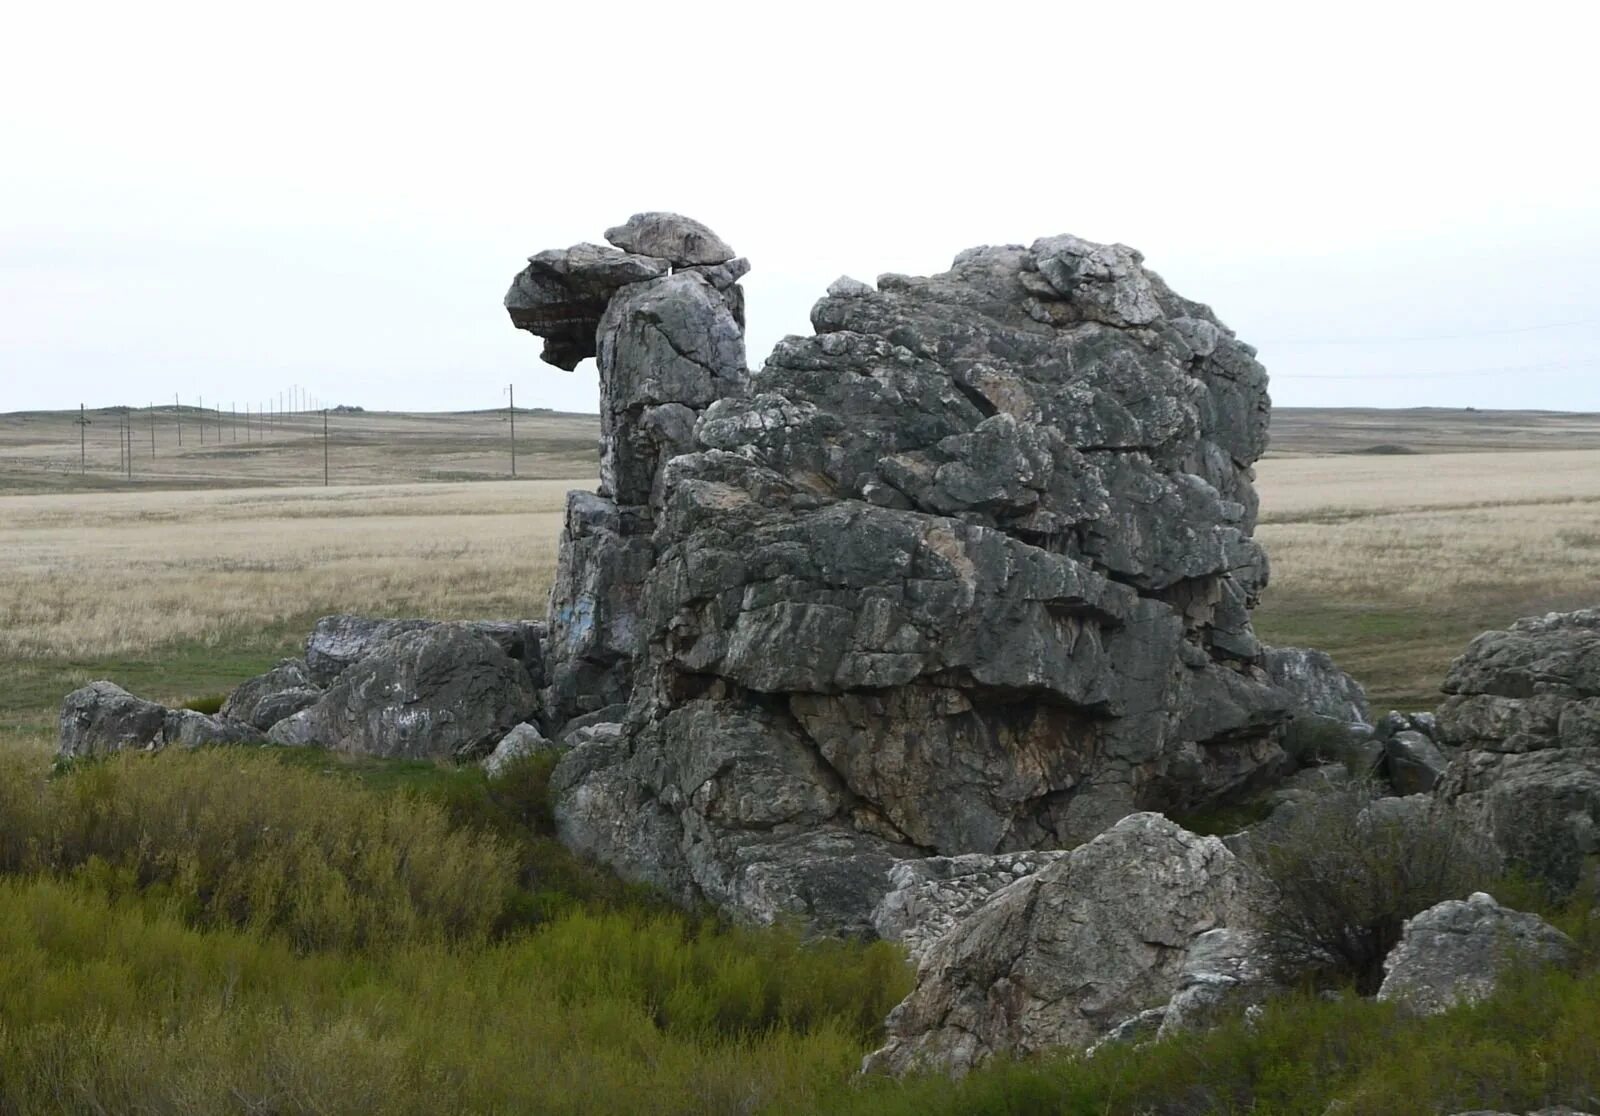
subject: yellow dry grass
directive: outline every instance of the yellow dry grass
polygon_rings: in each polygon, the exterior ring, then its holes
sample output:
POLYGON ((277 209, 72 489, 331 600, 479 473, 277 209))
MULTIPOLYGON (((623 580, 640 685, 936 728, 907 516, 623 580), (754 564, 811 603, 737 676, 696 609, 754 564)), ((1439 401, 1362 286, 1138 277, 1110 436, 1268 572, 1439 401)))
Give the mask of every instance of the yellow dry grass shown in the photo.
POLYGON ((0 497, 0 659, 117 655, 187 641, 219 645, 312 612, 343 611, 436 616, 494 615, 529 617, 543 615, 567 489, 593 487, 592 479, 338 488, 84 494, 0 497))
POLYGON ((1296 594, 1320 594, 1339 601, 1402 601, 1422 606, 1437 601, 1458 607, 1464 597, 1512 601, 1577 594, 1600 600, 1600 450, 1381 457, 1334 457, 1267 460, 1258 466, 1264 520, 1257 535, 1272 557, 1274 586, 1296 594))

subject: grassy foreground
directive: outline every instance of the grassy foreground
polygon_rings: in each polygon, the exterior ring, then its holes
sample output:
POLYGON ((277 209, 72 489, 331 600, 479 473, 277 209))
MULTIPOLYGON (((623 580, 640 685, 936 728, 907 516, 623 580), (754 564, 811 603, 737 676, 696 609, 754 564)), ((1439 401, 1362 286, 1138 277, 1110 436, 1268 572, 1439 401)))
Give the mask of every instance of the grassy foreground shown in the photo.
MULTIPOLYGON (((0 789, 0 1112, 301 1113, 1068 1113, 1322 1113, 1337 1099, 1352 1113, 1424 1113, 1600 1100, 1600 971, 1526 975, 1489 1003, 1423 1022, 1358 998, 1286 997, 1258 1022, 1087 1060, 1064 1057, 987 1068, 964 1081, 858 1079, 858 1061, 879 1039, 879 1020, 910 986, 902 955, 886 944, 804 943, 784 929, 740 930, 704 914, 678 912, 572 861, 549 836, 545 763, 526 762, 505 781, 423 764, 347 766, 332 756, 238 748, 121 757, 51 775, 40 757, 10 753, 0 789)), ((1592 945, 1592 916, 1577 908, 1554 914, 1592 945)))

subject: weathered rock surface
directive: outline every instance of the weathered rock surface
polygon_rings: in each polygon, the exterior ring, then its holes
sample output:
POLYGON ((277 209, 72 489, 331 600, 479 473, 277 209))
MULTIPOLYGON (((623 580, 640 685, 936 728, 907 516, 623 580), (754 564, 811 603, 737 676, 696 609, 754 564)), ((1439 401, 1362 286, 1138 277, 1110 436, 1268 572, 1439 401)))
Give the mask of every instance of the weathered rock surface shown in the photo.
POLYGON ((64 699, 59 721, 58 754, 61 758, 90 758, 127 750, 157 750, 170 746, 193 748, 203 745, 258 740, 262 734, 248 725, 186 709, 169 709, 157 703, 138 698, 110 681, 95 681, 70 693, 64 699))
POLYGON ((128 749, 148 749, 162 747, 167 710, 161 705, 138 698, 109 681, 95 681, 74 691, 64 699, 59 719, 58 755, 64 758, 83 758, 104 755, 128 749))
POLYGON ((1449 696, 1437 710, 1437 740, 1457 753, 1436 791, 1478 817, 1513 863, 1561 892, 1577 885, 1586 857, 1600 851, 1600 609, 1519 619, 1508 631, 1484 633, 1451 666, 1443 687, 1449 696))
POLYGON ((1195 836, 1156 814, 1134 814, 1043 870, 1001 890, 985 906, 941 937, 923 959, 913 993, 889 1015, 887 1044, 866 1059, 866 1071, 899 1074, 925 1069, 961 1074, 1000 1053, 1022 1055, 1054 1048, 1084 1049, 1139 1012, 1167 1003, 1179 988, 1191 944, 1204 931, 1247 923, 1252 886, 1242 865, 1216 838, 1195 836))
POLYGON ((315 703, 324 691, 313 682, 305 659, 287 659, 280 662, 271 670, 241 684, 232 691, 219 712, 222 718, 265 732, 278 722, 315 703))
MULTIPOLYGON (((308 637, 304 663, 310 686, 327 687, 345 670, 370 655, 387 641, 401 635, 434 627, 447 621, 415 618, 402 619, 370 618, 351 615, 333 615, 319 619, 308 637)), ((523 665, 536 688, 544 683, 544 644, 547 628, 546 622, 518 620, 454 621, 489 637, 510 657, 523 665)), ((276 670, 261 678, 271 678, 276 670)), ((289 665, 281 663, 278 671, 289 665)))
POLYGON ((499 742, 494 749, 481 763, 485 773, 491 778, 499 777, 512 762, 543 751, 552 750, 555 746, 542 735, 536 726, 523 722, 513 727, 499 742))
POLYGON ((1294 697, 1293 720, 1282 729, 1283 746, 1290 756, 1303 763, 1334 760, 1349 762, 1373 733, 1364 689, 1324 652, 1309 648, 1265 648, 1261 664, 1271 682, 1294 697))
POLYGON ((1478 892, 1465 901, 1451 900, 1437 904, 1407 921, 1400 941, 1385 961, 1386 976, 1376 998, 1401 1001, 1420 1012, 1432 1015, 1457 1004, 1475 1002, 1492 994, 1502 974, 1515 965, 1563 965, 1572 962, 1577 950, 1571 939, 1535 915, 1505 909, 1486 893, 1478 892))
POLYGON ((1269 678, 1248 614, 1267 578, 1266 557, 1252 539, 1257 510, 1250 466, 1266 446, 1266 373, 1208 308, 1175 295, 1131 249, 1063 237, 963 252, 944 275, 836 281, 812 312, 815 336, 785 338, 753 378, 743 364, 741 261, 701 225, 653 213, 607 235, 625 254, 673 261, 671 274, 578 248, 535 256, 506 301, 514 323, 556 344, 555 363, 594 353, 601 379, 601 492, 571 499, 551 608, 545 728, 627 701, 624 738, 569 753, 552 783, 564 837, 627 876, 758 919, 801 913, 821 929, 870 933, 889 867, 908 858, 1058 849, 1081 842, 1137 810, 1192 808, 1237 796, 1278 774, 1280 730, 1298 701, 1269 678))
POLYGON ((953 857, 924 857, 899 862, 889 871, 889 890, 873 914, 873 928, 879 937, 905 945, 913 963, 919 963, 938 938, 989 900, 995 892, 1056 862, 1065 851, 988 854, 969 854, 953 857))
POLYGON ((1397 733, 1383 741, 1384 749, 1384 764, 1388 779, 1396 794, 1407 795, 1429 792, 1434 788, 1448 767, 1448 758, 1428 737, 1414 730, 1406 730, 1397 733))
POLYGON ((270 742, 286 745, 318 744, 335 750, 391 758, 465 758, 489 750, 515 725, 530 718, 537 707, 537 696, 527 671, 507 654, 493 638, 469 624, 439 622, 384 639, 343 672, 316 704, 274 725, 268 734, 270 742))
POLYGON ((191 748, 217 744, 228 744, 262 740, 262 733, 252 726, 217 716, 212 716, 188 709, 168 710, 164 719, 160 746, 173 746, 191 748))
POLYGON ((1251 930, 1224 927, 1204 932, 1194 939, 1187 953, 1178 980, 1177 988, 1164 1010, 1156 1038, 1165 1038, 1181 1032, 1206 1029, 1262 1003, 1282 990, 1271 974, 1261 937, 1251 930))

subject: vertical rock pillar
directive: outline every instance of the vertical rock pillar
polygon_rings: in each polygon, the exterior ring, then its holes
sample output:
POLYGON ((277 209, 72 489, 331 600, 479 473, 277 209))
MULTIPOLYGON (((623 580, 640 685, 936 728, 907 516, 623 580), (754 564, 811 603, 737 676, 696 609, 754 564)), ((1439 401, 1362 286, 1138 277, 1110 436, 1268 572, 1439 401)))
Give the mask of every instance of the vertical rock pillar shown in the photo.
POLYGON ((601 473, 598 493, 570 492, 549 611, 551 625, 546 654, 545 716, 553 730, 572 718, 627 701, 636 663, 644 649, 640 593, 655 556, 651 542, 664 462, 693 448, 693 430, 700 413, 719 398, 744 393, 748 380, 743 333, 743 292, 737 283, 749 266, 704 225, 672 213, 644 213, 605 233, 611 247, 588 244, 538 253, 514 280, 504 302, 514 325, 545 338, 543 360, 570 371, 585 357, 596 357, 600 377, 601 473))

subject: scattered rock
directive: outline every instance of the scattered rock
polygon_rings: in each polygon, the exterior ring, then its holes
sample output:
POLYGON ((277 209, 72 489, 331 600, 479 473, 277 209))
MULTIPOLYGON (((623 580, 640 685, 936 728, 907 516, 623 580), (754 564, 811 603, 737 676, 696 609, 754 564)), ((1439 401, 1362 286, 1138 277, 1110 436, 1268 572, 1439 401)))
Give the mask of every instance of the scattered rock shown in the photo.
POLYGON ((1041 871, 1007 887, 937 941, 921 963, 914 992, 888 1016, 888 1043, 866 1059, 865 1071, 897 1074, 932 1069, 959 1075, 999 1054, 1024 1055, 1057 1048, 1085 1049, 1137 1013, 1168 1002, 1180 986, 1186 957, 1197 934, 1246 921, 1251 890, 1243 867, 1216 838, 1196 837, 1157 814, 1134 814, 1041 871))
POLYGON ((220 712, 222 718, 265 732, 278 722, 315 703, 321 696, 323 690, 312 682, 309 669, 304 659, 284 659, 271 670, 241 684, 229 695, 220 712))
POLYGON ((1600 850, 1600 609, 1519 619, 1508 631, 1481 634, 1452 665, 1443 687, 1449 695, 1437 711, 1437 738, 1445 747, 1458 751, 1436 792, 1479 818, 1513 864, 1563 893, 1578 885, 1586 858, 1600 850))
POLYGON ((1401 1001, 1423 1014, 1434 1014, 1462 1002, 1473 1003, 1492 994, 1502 973, 1517 964, 1559 965, 1570 963, 1576 954, 1572 940, 1537 916, 1503 908, 1487 893, 1476 892, 1467 900, 1443 901, 1407 921, 1399 943, 1385 961, 1386 976, 1376 998, 1401 1001))
POLYGON ((512 761, 555 748, 539 731, 534 725, 524 722, 512 728, 500 741, 493 750, 482 762, 483 769, 490 778, 497 778, 512 761))
POLYGON ((339 751, 390 758, 468 758, 491 748, 513 726, 532 717, 538 700, 528 673, 489 636, 467 624, 443 623, 412 629, 386 639, 344 671, 316 704, 276 724, 267 735, 270 742, 286 745, 320 745, 339 751))
POLYGON ((74 691, 64 699, 59 721, 58 755, 63 758, 82 758, 105 755, 128 749, 153 749, 162 746, 167 713, 166 707, 136 697, 109 681, 96 681, 74 691))

